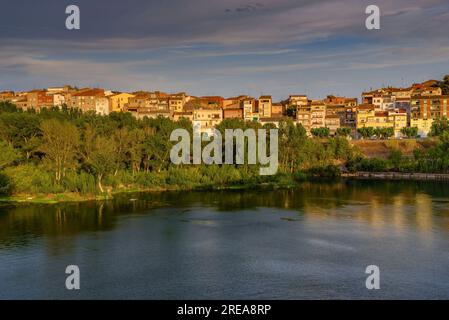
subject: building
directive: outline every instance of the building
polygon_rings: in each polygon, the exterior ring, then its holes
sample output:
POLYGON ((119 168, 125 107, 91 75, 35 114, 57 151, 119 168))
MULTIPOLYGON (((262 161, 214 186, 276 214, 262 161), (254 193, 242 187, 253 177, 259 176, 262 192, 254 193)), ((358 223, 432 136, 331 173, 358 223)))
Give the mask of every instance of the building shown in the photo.
POLYGON ((272 109, 271 111, 272 117, 279 117, 283 116, 284 112, 284 106, 280 103, 273 103, 272 105, 272 109))
POLYGON ((152 105, 151 102, 151 94, 148 92, 140 91, 133 93, 131 97, 130 95, 128 98, 128 102, 124 105, 123 111, 134 113, 135 113, 140 109, 146 110, 150 110, 152 105))
POLYGON ((331 115, 326 115, 325 122, 325 127, 327 127, 328 128, 331 135, 335 135, 337 131, 341 126, 341 120, 339 115, 329 114, 331 115))
POLYGON ((136 109, 138 110, 129 111, 132 115, 138 119, 148 118, 153 119, 161 117, 166 118, 171 118, 171 112, 168 110, 163 110, 143 109, 136 109))
POLYGON ((271 118, 272 114, 272 97, 268 95, 264 95, 259 98, 259 114, 260 118, 271 118))
POLYGON ((297 106, 296 115, 296 119, 297 123, 302 125, 308 134, 310 134, 312 121, 311 112, 311 105, 308 104, 306 105, 297 106))
POLYGON ((320 100, 312 100, 310 105, 311 123, 311 129, 317 128, 321 128, 325 127, 326 107, 324 101, 320 100))
MULTIPOLYGON (((70 107, 73 108, 82 110, 83 112, 92 111, 97 111, 98 104, 97 100, 101 98, 105 98, 104 91, 103 89, 83 89, 76 93, 71 94, 71 98, 70 107)), ((105 104, 104 100, 102 104, 105 104)))
POLYGON ((12 101, 14 99, 15 95, 13 91, 2 91, 4 92, 0 92, 0 102, 8 101, 12 101))
POLYGON ((22 98, 17 102, 21 101, 17 105, 21 107, 21 108, 25 110, 32 109, 39 111, 44 108, 52 108, 53 106, 53 99, 52 95, 49 95, 47 91, 38 89, 39 90, 33 90, 25 94, 26 99, 25 103, 22 98))
POLYGON ((261 125, 270 124, 274 125, 277 129, 279 127, 279 123, 283 121, 291 120, 290 118, 283 116, 275 116, 277 117, 264 118, 260 118, 259 121, 261 125))
POLYGON ((243 108, 237 107, 225 107, 227 108, 223 108, 223 118, 226 119, 243 119, 243 115, 244 113, 243 108))
POLYGON ((294 107, 302 106, 306 106, 308 103, 308 99, 306 95, 290 95, 288 100, 287 101, 287 105, 290 106, 296 106, 294 107))
POLYGON ((172 117, 174 121, 178 121, 182 119, 186 119, 192 122, 193 122, 193 112, 191 111, 186 111, 184 112, 174 112, 172 117))
POLYGON ((357 98, 337 97, 339 96, 328 95, 324 101, 325 104, 328 105, 342 105, 348 107, 356 107, 358 104, 357 98))
POLYGON ((102 97, 100 96, 95 98, 95 112, 100 115, 109 115, 110 111, 110 100, 106 97, 102 97))
POLYGON ((200 126, 202 132, 211 134, 213 128, 217 125, 221 123, 223 119, 223 112, 221 108, 211 108, 202 107, 196 108, 193 112, 193 126, 196 127, 200 126))
POLYGON ((366 127, 379 128, 394 128, 394 137, 401 137, 401 128, 407 127, 407 111, 404 109, 399 109, 386 111, 382 111, 376 110, 374 105, 365 104, 358 106, 357 111, 357 129, 366 127))
POLYGON ((205 96, 200 98, 199 97, 200 106, 203 108, 223 108, 224 98, 219 96, 205 96))
POLYGON ((401 130, 406 127, 408 126, 408 114, 406 109, 396 109, 394 110, 390 110, 388 113, 390 123, 391 122, 393 122, 394 134, 395 137, 401 137, 402 135, 401 130))
POLYGON ((259 119, 259 115, 257 107, 258 103, 254 98, 247 98, 242 101, 243 107, 243 117, 245 121, 258 121, 259 119))
POLYGON ((124 111, 126 106, 129 102, 129 99, 135 97, 133 94, 127 93, 116 93, 114 94, 109 96, 110 110, 112 112, 122 112, 124 111))
POLYGON ((171 95, 170 96, 168 99, 169 110, 172 112, 180 112, 184 111, 184 106, 186 102, 186 94, 184 93, 180 93, 171 95))
POLYGON ((431 130, 433 119, 441 117, 448 117, 448 112, 449 96, 437 95, 435 96, 414 96, 411 98, 410 109, 410 126, 418 128, 418 134, 422 137, 426 137, 431 130))

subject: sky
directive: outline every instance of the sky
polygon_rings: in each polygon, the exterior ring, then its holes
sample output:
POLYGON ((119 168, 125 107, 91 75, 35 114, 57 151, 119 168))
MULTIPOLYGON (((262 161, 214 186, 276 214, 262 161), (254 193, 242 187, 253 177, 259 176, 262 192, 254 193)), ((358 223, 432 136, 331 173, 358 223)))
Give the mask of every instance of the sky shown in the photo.
POLYGON ((440 79, 449 72, 449 0, 441 0, 213 0, 69 0, 0 0, 0 90, 26 90, 68 84, 84 87, 89 86, 122 91, 134 91, 138 90, 176 92, 184 91, 194 95, 219 95, 227 97, 243 94, 255 96, 271 94, 275 100, 282 100, 292 94, 305 94, 314 99, 324 98, 328 94, 360 97, 362 91, 383 86, 404 86, 429 79, 440 79), (365 10, 368 5, 377 5, 380 9, 380 30, 367 30, 365 26, 366 15, 365 10), (67 5, 76 4, 80 9, 80 30, 68 30, 65 26, 67 5))

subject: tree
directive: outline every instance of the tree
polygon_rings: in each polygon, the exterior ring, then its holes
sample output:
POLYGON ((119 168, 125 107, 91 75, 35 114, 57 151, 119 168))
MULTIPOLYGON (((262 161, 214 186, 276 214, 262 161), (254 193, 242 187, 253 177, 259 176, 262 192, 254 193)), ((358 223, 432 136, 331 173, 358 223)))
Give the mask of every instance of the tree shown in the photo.
POLYGON ((315 128, 311 129, 311 134, 315 137, 319 137, 323 138, 325 137, 329 137, 330 133, 330 132, 329 128, 325 127, 320 127, 322 128, 315 128))
POLYGON ((38 150, 45 154, 44 158, 50 165, 55 175, 55 179, 58 184, 65 175, 67 169, 75 167, 77 163, 75 158, 78 154, 78 149, 80 145, 78 128, 72 124, 66 121, 61 121, 54 119, 42 121, 41 128, 43 135, 43 143, 38 150))
POLYGON ((388 155, 388 160, 390 161, 393 170, 399 170, 401 166, 401 164, 403 160, 403 156, 402 152, 398 149, 393 149, 395 150, 391 150, 389 156, 388 155))
POLYGON ((416 127, 405 127, 401 129, 401 134, 406 137, 409 138, 416 138, 418 135, 418 128, 416 127))
POLYGON ((433 120, 430 135, 433 136, 439 136, 443 134, 445 132, 449 132, 449 122, 447 118, 445 117, 440 117, 433 120))
POLYGON ((42 133, 40 127, 40 120, 38 114, 18 112, 14 112, 10 113, 6 113, 0 114, 0 138, 6 141, 16 148, 23 152, 26 158, 29 159, 33 151, 39 146, 42 133))
POLYGON ((0 195, 3 196, 9 196, 12 190, 12 186, 10 178, 6 175, 1 172, 0 173, 0 195))
POLYGON ((9 144, 5 142, 0 140, 0 170, 10 165, 16 161, 20 158, 20 154, 9 144))
POLYGON ((338 136, 344 137, 348 137, 351 133, 351 128, 345 127, 341 127, 337 129, 336 134, 338 136))
POLYGON ((15 104, 12 103, 8 101, 3 101, 1 102, 0 103, 0 113, 5 112, 17 112, 18 110, 15 104))
POLYGON ((374 134, 378 137, 382 139, 387 139, 393 136, 394 134, 394 128, 392 127, 388 127, 386 128, 375 128, 374 130, 374 134))
POLYGON ((296 114, 297 110, 296 106, 292 105, 289 105, 286 109, 285 114, 289 117, 296 118, 296 114))
POLYGON ((442 94, 445 95, 449 95, 449 75, 445 75, 443 79, 443 81, 439 81, 436 85, 436 87, 440 87, 442 90, 442 94))
POLYGON ((96 176, 99 189, 103 194, 104 190, 102 184, 102 180, 105 175, 113 172, 117 169, 117 164, 119 161, 119 156, 117 152, 117 146, 116 141, 113 137, 96 136, 91 153, 88 158, 89 158, 89 164, 93 170, 93 172, 96 176))
POLYGON ((288 173, 293 173, 299 170, 301 165, 304 161, 304 157, 302 155, 304 151, 304 143, 307 138, 306 131, 302 125, 295 125, 291 119, 287 121, 283 121, 279 123, 279 150, 282 150, 279 155, 280 169, 288 173))
POLYGON ((372 137, 375 133, 375 129, 372 127, 362 127, 357 129, 358 133, 363 137, 361 138, 366 138, 368 139, 372 137))

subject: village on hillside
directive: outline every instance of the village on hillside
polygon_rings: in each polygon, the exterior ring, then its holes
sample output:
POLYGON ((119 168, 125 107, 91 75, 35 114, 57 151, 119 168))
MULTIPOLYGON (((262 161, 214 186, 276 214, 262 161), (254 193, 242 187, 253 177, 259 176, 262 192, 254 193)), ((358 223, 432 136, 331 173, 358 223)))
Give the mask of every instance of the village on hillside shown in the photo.
POLYGON ((448 116, 449 93, 442 89, 449 79, 447 75, 443 82, 432 80, 414 84, 406 88, 388 87, 362 93, 360 104, 358 98, 341 97, 330 95, 321 100, 310 99, 304 94, 295 94, 282 101, 274 102, 271 95, 264 95, 256 98, 245 95, 226 98, 219 96, 192 96, 184 92, 170 94, 158 91, 119 92, 97 88, 84 88, 80 89, 70 86, 57 87, 21 92, 6 91, 0 92, 0 102, 9 102, 24 110, 34 110, 38 112, 44 108, 62 107, 79 109, 85 112, 94 112, 101 115, 107 115, 113 112, 128 112, 139 119, 145 118, 167 117, 175 121, 184 118, 189 119, 195 125, 199 126, 203 132, 208 132, 224 119, 241 119, 247 121, 256 121, 262 124, 270 123, 277 126, 280 121, 290 119, 303 126, 309 135, 321 135, 324 128, 324 135, 333 135, 343 132, 354 138, 376 136, 375 132, 383 131, 382 137, 393 137, 400 138, 404 136, 425 137, 429 134, 434 119, 448 116))

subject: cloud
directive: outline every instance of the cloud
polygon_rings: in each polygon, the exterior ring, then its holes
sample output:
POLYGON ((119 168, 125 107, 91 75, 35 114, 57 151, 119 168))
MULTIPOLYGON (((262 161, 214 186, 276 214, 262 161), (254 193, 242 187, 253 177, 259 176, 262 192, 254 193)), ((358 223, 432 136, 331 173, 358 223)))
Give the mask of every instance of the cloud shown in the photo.
POLYGON ((372 0, 232 0, 222 1, 200 0, 172 0, 168 1, 136 0, 130 3, 116 0, 76 1, 81 10, 81 31, 69 31, 65 29, 65 8, 71 1, 40 0, 39 6, 32 6, 30 1, 16 0, 3 3, 0 15, 0 86, 22 89, 35 84, 40 87, 45 83, 67 83, 103 86, 126 89, 167 89, 224 94, 243 93, 246 86, 257 93, 271 91, 286 95, 287 90, 302 92, 306 89, 325 95, 326 90, 343 89, 340 84, 353 85, 345 91, 353 94, 369 81, 376 82, 400 72, 410 77, 426 68, 430 78, 445 68, 449 69, 449 39, 444 27, 449 17, 449 3, 445 0, 376 0, 381 10, 381 31, 368 31, 365 27, 365 8, 372 0))

